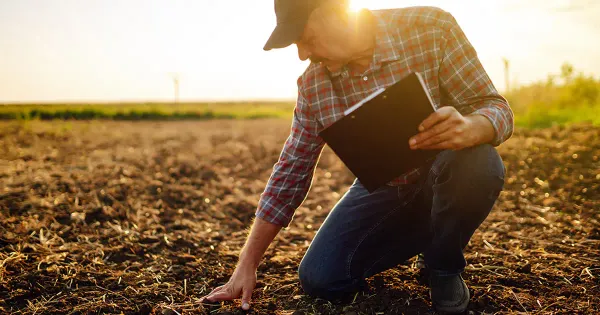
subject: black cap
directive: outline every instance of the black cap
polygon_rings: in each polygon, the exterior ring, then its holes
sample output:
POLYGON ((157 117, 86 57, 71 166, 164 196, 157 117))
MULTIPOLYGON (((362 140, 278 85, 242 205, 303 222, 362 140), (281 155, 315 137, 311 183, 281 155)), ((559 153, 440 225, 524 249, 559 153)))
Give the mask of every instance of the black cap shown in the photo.
POLYGON ((266 50, 270 50, 276 48, 283 48, 289 46, 301 37, 309 17, 313 10, 321 4, 325 0, 275 0, 275 11, 277 20, 277 24, 275 28, 263 49, 266 50))

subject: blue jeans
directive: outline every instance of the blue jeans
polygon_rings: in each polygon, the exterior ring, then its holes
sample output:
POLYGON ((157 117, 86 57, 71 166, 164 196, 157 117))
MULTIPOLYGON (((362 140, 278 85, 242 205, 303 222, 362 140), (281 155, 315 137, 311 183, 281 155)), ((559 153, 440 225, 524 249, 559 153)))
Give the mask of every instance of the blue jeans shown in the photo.
POLYGON ((364 285, 366 278, 395 266, 420 253, 424 253, 426 266, 433 272, 445 274, 460 274, 466 265, 463 250, 474 232, 487 217, 503 187, 505 170, 501 159, 494 147, 486 144, 457 151, 441 151, 417 182, 396 187, 384 186, 370 194, 357 179, 331 211, 320 228, 300 264, 299 277, 302 287, 307 294, 328 298, 333 298, 345 293, 356 291, 364 285))

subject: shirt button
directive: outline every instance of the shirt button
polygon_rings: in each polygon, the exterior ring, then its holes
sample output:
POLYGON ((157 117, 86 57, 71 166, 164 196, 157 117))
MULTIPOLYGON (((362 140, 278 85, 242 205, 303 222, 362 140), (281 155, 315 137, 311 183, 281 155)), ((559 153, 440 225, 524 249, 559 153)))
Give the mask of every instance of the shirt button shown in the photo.
POLYGON ((363 81, 367 81, 368 79, 368 77, 367 76, 363 76, 363 81))

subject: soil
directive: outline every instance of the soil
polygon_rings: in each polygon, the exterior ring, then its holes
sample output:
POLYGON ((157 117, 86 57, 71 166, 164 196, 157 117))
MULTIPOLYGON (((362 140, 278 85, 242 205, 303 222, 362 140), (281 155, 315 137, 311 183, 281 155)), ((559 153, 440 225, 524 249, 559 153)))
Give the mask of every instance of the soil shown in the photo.
MULTIPOLYGON (((238 301, 207 305, 198 300, 217 285, 226 282, 233 270, 259 198, 290 129, 289 120, 215 121, 193 122, 108 122, 26 123, 6 122, 0 123, 0 314, 242 314, 238 301)), ((473 237, 465 252, 468 265, 464 277, 472 293, 468 314, 516 313, 555 314, 599 314, 600 306, 600 128, 586 125, 535 130, 517 130, 512 138, 498 148, 507 168, 506 186, 491 214, 473 237)), ((327 147, 321 158, 309 196, 296 213, 293 223, 279 234, 260 266, 250 314, 433 314, 424 275, 408 261, 370 279, 368 288, 344 299, 327 301, 306 296, 300 287, 296 271, 299 262, 324 218, 355 178, 327 147)))

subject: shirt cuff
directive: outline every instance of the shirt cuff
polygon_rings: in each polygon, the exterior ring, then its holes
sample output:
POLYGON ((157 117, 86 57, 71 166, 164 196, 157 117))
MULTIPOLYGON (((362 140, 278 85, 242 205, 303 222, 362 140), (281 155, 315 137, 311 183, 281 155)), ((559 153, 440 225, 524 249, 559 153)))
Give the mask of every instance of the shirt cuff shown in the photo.
POLYGON ((284 211, 275 209, 267 209, 258 207, 260 208, 255 212, 255 216, 275 225, 280 226, 284 228, 289 226, 290 222, 292 221, 292 217, 287 217, 289 216, 284 215, 284 211))
POLYGON ((499 109, 492 107, 485 107, 476 110, 470 114, 473 115, 477 114, 485 117, 489 120, 493 127, 494 131, 494 138, 490 144, 494 146, 498 146, 505 141, 505 131, 506 127, 504 126, 505 122, 501 120, 502 114, 499 109))

